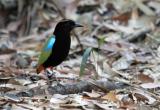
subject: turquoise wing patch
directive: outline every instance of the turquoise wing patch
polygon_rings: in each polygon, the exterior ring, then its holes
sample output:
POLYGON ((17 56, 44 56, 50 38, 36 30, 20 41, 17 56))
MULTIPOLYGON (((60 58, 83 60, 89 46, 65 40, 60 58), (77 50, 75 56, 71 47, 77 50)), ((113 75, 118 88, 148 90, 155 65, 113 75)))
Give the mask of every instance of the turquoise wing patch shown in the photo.
POLYGON ((56 40, 54 35, 53 35, 50 37, 49 38, 45 43, 42 50, 40 55, 39 58, 38 65, 40 65, 44 63, 48 58, 51 54, 52 50, 52 48, 54 45, 56 40))
POLYGON ((50 51, 52 48, 55 42, 55 37, 51 36, 51 37, 48 41, 46 47, 45 45, 44 51, 50 51))

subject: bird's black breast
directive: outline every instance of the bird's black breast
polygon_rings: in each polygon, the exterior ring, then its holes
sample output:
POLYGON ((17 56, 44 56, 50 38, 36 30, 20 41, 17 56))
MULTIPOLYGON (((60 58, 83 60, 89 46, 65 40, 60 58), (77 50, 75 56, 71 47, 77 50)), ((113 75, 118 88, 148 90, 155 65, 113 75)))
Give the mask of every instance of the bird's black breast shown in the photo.
POLYGON ((64 36, 60 38, 57 38, 54 45, 52 49, 52 53, 51 54, 47 60, 43 65, 44 67, 48 67, 53 66, 53 67, 58 65, 63 61, 65 60, 68 55, 70 49, 71 39, 70 41, 70 36, 64 36))

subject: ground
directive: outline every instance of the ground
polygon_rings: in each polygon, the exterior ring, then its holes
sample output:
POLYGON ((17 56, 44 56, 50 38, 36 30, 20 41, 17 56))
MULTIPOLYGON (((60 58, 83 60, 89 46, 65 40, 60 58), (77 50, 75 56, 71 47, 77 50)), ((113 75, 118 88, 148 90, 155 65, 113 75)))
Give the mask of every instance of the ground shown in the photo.
POLYGON ((13 0, 1 0, 0 3, 0 85, 1 96, 0 99, 0 108, 6 110, 37 110, 46 109, 65 110, 70 109, 79 110, 83 109, 88 110, 143 110, 159 110, 160 96, 159 87, 160 89, 160 70, 159 72, 160 64, 160 2, 157 0, 83 0, 34 0, 27 1, 13 0), (39 74, 36 73, 36 68, 39 55, 44 42, 53 33, 56 23, 65 18, 75 20, 85 27, 77 29, 71 33, 72 37, 72 42, 69 55, 63 63, 54 68, 54 70, 47 69, 39 74))

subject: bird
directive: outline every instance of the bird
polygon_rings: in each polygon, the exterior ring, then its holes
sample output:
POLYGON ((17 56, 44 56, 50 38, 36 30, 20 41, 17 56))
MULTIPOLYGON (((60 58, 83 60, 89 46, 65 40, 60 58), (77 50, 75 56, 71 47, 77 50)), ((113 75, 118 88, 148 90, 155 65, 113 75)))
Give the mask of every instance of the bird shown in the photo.
POLYGON ((80 24, 79 24, 72 20, 68 19, 64 19, 58 22, 52 35, 48 38, 44 44, 44 45, 39 56, 37 67, 37 69, 36 69, 38 74, 43 70, 47 69, 45 68, 50 68, 55 67, 60 64, 65 60, 69 53, 70 47, 71 42, 70 33, 74 28, 79 27, 84 27, 80 24))

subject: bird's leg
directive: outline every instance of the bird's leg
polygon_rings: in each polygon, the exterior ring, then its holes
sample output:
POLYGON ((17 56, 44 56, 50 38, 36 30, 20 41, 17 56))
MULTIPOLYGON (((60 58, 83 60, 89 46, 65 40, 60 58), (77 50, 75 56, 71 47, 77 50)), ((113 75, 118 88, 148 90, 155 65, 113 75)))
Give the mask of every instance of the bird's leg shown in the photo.
MULTIPOLYGON (((56 75, 56 73, 52 70, 56 69, 54 67, 50 67, 50 70, 53 72, 50 72, 50 76, 47 78, 52 79, 53 79, 53 76, 56 82, 57 82, 57 86, 59 86, 64 87, 57 78, 56 75), (51 75, 51 73, 52 73, 52 74, 51 75)), ((51 79, 50 81, 52 81, 51 79)))
POLYGON ((49 79, 54 78, 52 76, 54 75, 55 76, 54 72, 52 71, 52 67, 50 67, 46 69, 46 73, 48 74, 46 74, 48 78, 49 79))
POLYGON ((57 74, 53 71, 54 69, 54 67, 49 67, 49 69, 47 69, 47 76, 50 81, 54 81, 51 79, 55 78, 54 79, 57 83, 58 85, 59 83, 59 82, 55 74, 57 74))

